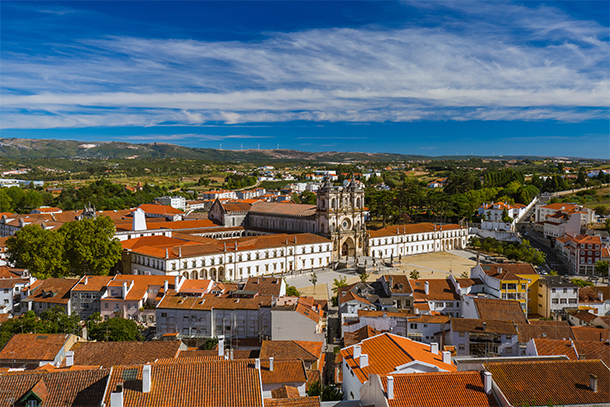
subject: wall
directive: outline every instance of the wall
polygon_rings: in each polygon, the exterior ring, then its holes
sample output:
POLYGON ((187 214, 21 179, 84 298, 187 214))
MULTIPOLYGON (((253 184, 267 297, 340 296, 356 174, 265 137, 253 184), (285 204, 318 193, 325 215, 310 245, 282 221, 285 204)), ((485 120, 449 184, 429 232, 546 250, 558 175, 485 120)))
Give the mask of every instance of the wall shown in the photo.
POLYGON ((313 341, 325 342, 325 332, 316 332, 317 326, 316 322, 301 314, 295 311, 281 310, 271 310, 271 340, 290 340, 313 341))

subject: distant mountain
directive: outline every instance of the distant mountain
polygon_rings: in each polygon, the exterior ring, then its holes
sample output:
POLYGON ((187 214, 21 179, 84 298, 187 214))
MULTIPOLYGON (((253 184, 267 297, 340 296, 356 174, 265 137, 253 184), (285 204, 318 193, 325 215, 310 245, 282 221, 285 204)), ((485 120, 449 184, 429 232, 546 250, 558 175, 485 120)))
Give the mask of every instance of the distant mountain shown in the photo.
POLYGON ((68 159, 123 159, 134 158, 145 159, 158 158, 196 159, 220 162, 275 162, 298 161, 329 162, 398 161, 432 159, 452 159, 450 160, 473 158, 473 156, 448 156, 430 157, 419 155, 410 155, 386 153, 342 152, 309 152, 293 150, 226 150, 193 148, 172 144, 162 143, 135 144, 120 142, 84 142, 72 140, 32 139, 0 138, 0 158, 19 159, 59 158, 68 159))

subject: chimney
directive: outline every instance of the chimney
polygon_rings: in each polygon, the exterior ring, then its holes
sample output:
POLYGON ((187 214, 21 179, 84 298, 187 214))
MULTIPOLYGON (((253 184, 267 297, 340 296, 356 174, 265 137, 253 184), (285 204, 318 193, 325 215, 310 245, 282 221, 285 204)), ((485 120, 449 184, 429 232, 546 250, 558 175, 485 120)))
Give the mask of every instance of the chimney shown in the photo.
POLYGON ((164 294, 167 294, 169 287, 168 280, 165 280, 164 283, 164 294))
POLYGON ((150 364, 146 364, 143 368, 142 375, 143 379, 142 380, 142 392, 145 393, 149 393, 151 388, 151 366, 150 364))
POLYGON ((123 407, 123 383, 118 383, 120 384, 117 384, 115 392, 112 392, 111 395, 110 403, 110 407, 123 407))
POLYGON ((87 285, 88 283, 88 276, 85 276, 84 279, 84 285, 87 285))
POLYGON ((426 295, 429 295, 429 282, 427 281, 425 281, 424 290, 426 295))
POLYGON ((492 390, 492 374, 489 372, 483 372, 484 376, 484 390, 486 394, 491 394, 492 390))
POLYGON ((260 360, 261 359, 257 358, 255 360, 255 368, 259 370, 260 370, 261 366, 260 364, 260 360))
POLYGON ((597 297, 599 298, 599 301, 604 301, 603 297, 603 293, 601 291, 597 293, 597 297))
POLYGON ((590 376, 590 387, 593 392, 597 392, 598 390, 598 378, 596 375, 592 374, 590 376))
POLYGON ((125 299, 126 299, 127 294, 128 290, 127 286, 127 282, 123 282, 122 291, 122 298, 125 299))
POLYGON ((178 252, 179 258, 182 258, 181 247, 180 245, 178 248, 178 252))
POLYGON ((230 355, 229 353, 230 360, 233 360, 234 358, 234 350, 232 347, 230 350, 230 355))
POLYGON ((177 294, 178 292, 179 294, 180 284, 180 276, 175 276, 175 279, 174 288, 177 294))
POLYGON ((442 351, 442 362, 447 364, 451 364, 451 352, 447 351, 442 351))
POLYGON ((483 329, 485 331, 486 331, 487 323, 485 322, 482 323, 483 329))
POLYGON ((359 364, 361 369, 368 366, 369 365, 368 354, 361 354, 359 361, 359 364))
POLYGON ((361 346, 359 345, 354 345, 353 350, 353 358, 355 359, 360 357, 361 353, 361 346))
POLYGON ((271 357, 269 359, 269 371, 273 371, 274 369, 274 359, 275 358, 271 357))
POLYGON ((168 259, 169 257, 168 248, 166 248, 165 251, 165 258, 168 259))
POLYGON ((430 343, 430 352, 433 354, 438 355, 439 347, 438 343, 434 342, 430 343))
POLYGON ((394 380, 393 376, 387 376, 387 399, 389 400, 393 400, 394 398, 394 380))
POLYGON ((218 338, 218 356, 222 357, 223 355, 224 357, 224 339, 225 339, 224 335, 219 335, 218 338))
POLYGON ((66 354, 65 361, 66 367, 68 367, 73 366, 74 362, 74 352, 72 351, 67 351, 66 354))

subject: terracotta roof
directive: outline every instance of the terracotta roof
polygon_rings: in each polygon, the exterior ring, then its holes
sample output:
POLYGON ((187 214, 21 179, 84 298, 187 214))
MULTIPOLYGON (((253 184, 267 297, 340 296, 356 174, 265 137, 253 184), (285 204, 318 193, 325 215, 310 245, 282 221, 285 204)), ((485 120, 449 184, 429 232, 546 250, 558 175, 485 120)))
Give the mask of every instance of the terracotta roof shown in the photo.
POLYGON ((557 339, 561 340, 574 339, 572 331, 569 325, 547 324, 527 324, 524 323, 516 325, 518 326, 519 343, 526 343, 533 339, 557 339))
POLYGON ((517 329, 512 321, 500 321, 477 319, 451 318, 451 326, 453 331, 460 332, 480 333, 485 332, 496 334, 515 335, 517 334, 517 329))
POLYGON ((26 285, 30 282, 28 278, 10 278, 8 279, 4 278, 0 278, 0 288, 14 288, 17 284, 21 284, 26 285))
POLYGON ((11 372, 0 376, 0 407, 21 406, 26 404, 17 403, 13 404, 11 400, 19 400, 31 390, 33 390, 44 399, 43 406, 63 406, 86 407, 101 405, 110 369, 97 369, 95 370, 61 371, 45 372, 11 372))
POLYGON ((417 280, 409 280, 413 289, 414 301, 423 300, 427 301, 431 300, 452 301, 459 301, 460 298, 449 279, 426 279, 428 280, 419 279, 417 280), (429 294, 425 294, 425 282, 428 282, 429 294))
POLYGON ((405 318, 418 315, 405 310, 399 310, 394 312, 388 311, 364 310, 358 310, 358 317, 386 317, 405 318))
POLYGON ((183 357, 169 358, 160 358, 154 361, 160 364, 176 364, 189 363, 206 362, 222 360, 227 360, 222 356, 218 356, 215 350, 215 355, 197 356, 189 356, 187 355, 183 357))
POLYGON ((541 356, 552 355, 563 355, 567 356, 571 360, 578 360, 578 356, 575 350, 573 342, 569 340, 538 339, 534 339, 534 343, 537 351, 537 355, 541 356))
POLYGON ((300 393, 296 387, 289 386, 287 385, 283 385, 283 386, 273 389, 271 393, 273 398, 277 399, 278 398, 295 398, 300 397, 300 393))
POLYGON ((568 314, 573 317, 589 323, 590 323, 595 319, 597 318, 597 315, 585 310, 578 310, 574 311, 568 311, 568 314))
POLYGON ((437 225, 430 223, 419 223, 417 224, 390 226, 377 230, 369 230, 368 232, 369 236, 373 238, 403 235, 422 233, 441 231, 441 226, 443 231, 449 230, 462 229, 458 224, 437 225))
POLYGON ((479 299, 477 297, 474 301, 480 319, 503 321, 509 321, 517 323, 527 323, 526 319, 519 302, 511 300, 479 299))
POLYGON ((317 396, 313 397, 303 397, 271 399, 264 399, 264 407, 320 407, 320 398, 317 396))
POLYGON ((120 382, 124 384, 124 407, 163 407, 184 406, 215 407, 219 406, 232 407, 260 407, 262 403, 261 383, 258 372, 252 360, 224 360, 217 361, 189 363, 151 364, 151 385, 150 392, 142 393, 142 366, 117 366, 113 368, 104 402, 110 406, 110 396, 120 382), (133 375, 136 379, 125 379, 133 375))
POLYGON ((61 350, 66 342, 69 338, 71 334, 14 334, 11 338, 0 352, 0 360, 10 360, 12 359, 34 361, 52 361, 61 350))
POLYGON ((444 324, 449 323, 452 318, 446 315, 422 315, 415 318, 409 318, 408 321, 410 323, 417 323, 444 324))
POLYGON ((574 341, 575 346, 579 356, 579 359, 585 359, 589 360, 594 359, 599 359, 603 361, 607 365, 605 366, 610 366, 610 342, 592 341, 574 341))
POLYGON ((360 344, 362 354, 368 354, 369 365, 361 369, 358 362, 353 357, 353 352, 354 346, 352 346, 341 349, 341 353, 344 359, 361 383, 365 382, 370 374, 386 375, 396 370, 396 367, 415 361, 419 361, 434 365, 440 369, 448 371, 456 371, 455 365, 442 363, 442 353, 434 354, 430 353, 430 346, 425 344, 410 340, 410 339, 387 333, 363 340, 360 344))
POLYGON ((74 353, 74 365, 94 365, 108 367, 118 365, 141 364, 152 362, 159 358, 176 358, 178 354, 181 341, 150 341, 144 342, 128 341, 126 342, 78 342, 73 345, 71 349, 74 353))
POLYGON ((416 280, 411 280, 405 275, 391 274, 393 275, 383 275, 382 277, 388 285, 392 294, 409 294, 413 293, 412 283, 416 280))
POLYGON ((17 268, 6 266, 0 266, 0 279, 3 278, 17 278, 22 277, 23 273, 26 269, 21 268, 17 268))
MULTIPOLYGON (((499 406, 493 394, 485 394, 482 372, 444 372, 401 374, 394 374, 394 398, 388 401, 389 407, 419 407, 423 406, 430 407, 484 407, 499 406)), ((387 377, 381 377, 383 389, 387 392, 387 377)))
POLYGON ((485 365, 486 370, 492 373, 492 378, 509 402, 513 405, 546 405, 550 403, 557 405, 568 405, 602 403, 607 403, 610 398, 610 370, 600 361, 569 361, 521 362, 489 363, 485 365), (598 376, 598 390, 594 393, 589 386, 591 374, 598 376))
POLYGON ((351 332, 344 332, 344 346, 350 346, 354 344, 358 343, 365 339, 372 337, 381 333, 367 325, 366 325, 355 331, 351 332))
POLYGON ((610 300, 610 286, 594 286, 596 287, 587 286, 579 289, 579 302, 599 302, 603 301, 610 300))
POLYGON ((38 286, 31 291, 31 295, 26 299, 36 302, 41 302, 67 305, 70 299, 70 291, 77 282, 79 280, 68 278, 52 278, 45 280, 38 286))
POLYGON ((272 300, 271 296, 258 295, 253 298, 237 298, 219 297, 214 294, 206 294, 202 296, 183 296, 170 289, 157 306, 157 309, 196 309, 200 310, 223 309, 231 310, 240 309, 248 309, 255 310, 261 307, 271 307, 272 300))
POLYGON ((575 339, 579 341, 605 341, 610 340, 610 333, 608 330, 594 327, 586 327, 582 326, 578 327, 574 325, 571 330, 575 339))
POLYGON ((366 299, 348 290, 349 291, 342 291, 342 295, 340 296, 339 303, 342 304, 352 301, 357 301, 363 303, 367 305, 372 306, 372 304, 366 299))
POLYGON ((5 322, 9 319, 11 318, 11 314, 7 313, 5 314, 0 314, 0 325, 5 322))
POLYGON ((102 276, 92 275, 90 276, 85 276, 78 280, 77 284, 73 286, 72 291, 80 292, 83 291, 100 292, 115 276, 102 276))
POLYGON ((249 211, 252 207, 252 203, 235 202, 232 202, 228 203, 222 203, 222 205, 223 209, 227 212, 245 212, 249 211))
POLYGON ((317 361, 322 355, 322 351, 323 343, 314 341, 294 341, 290 340, 278 341, 273 341, 265 340, 262 342, 260 354, 261 359, 266 359, 273 357, 277 360, 300 359, 309 362, 317 361))
POLYGON ((261 359, 261 378, 263 384, 294 383, 304 383, 307 381, 307 377, 303 360, 296 359, 290 360, 274 360, 273 367, 273 371, 270 370, 270 364, 268 359, 261 359))
POLYGON ((282 284, 282 278, 266 277, 249 277, 244 287, 244 290, 249 291, 254 291, 260 294, 279 296, 282 284))
MULTIPOLYGON (((146 230, 163 229, 179 230, 217 228, 223 226, 210 219, 185 220, 179 221, 168 221, 152 222, 147 218, 146 230)), ((133 226, 132 222, 124 222, 115 224, 117 231, 131 231, 133 226)))
POLYGON ((527 263, 503 263, 499 264, 482 264, 480 265, 486 274, 492 277, 496 278, 500 280, 518 280, 522 279, 517 274, 525 275, 532 274, 537 274, 535 270, 531 264, 527 263))
POLYGON ((290 203, 264 202, 257 202, 252 205, 250 212, 252 213, 275 214, 287 216, 295 216, 306 217, 315 215, 317 207, 313 205, 290 203))
POLYGON ((141 204, 138 208, 143 210, 145 213, 169 215, 182 214, 183 212, 168 205, 152 204, 141 204))

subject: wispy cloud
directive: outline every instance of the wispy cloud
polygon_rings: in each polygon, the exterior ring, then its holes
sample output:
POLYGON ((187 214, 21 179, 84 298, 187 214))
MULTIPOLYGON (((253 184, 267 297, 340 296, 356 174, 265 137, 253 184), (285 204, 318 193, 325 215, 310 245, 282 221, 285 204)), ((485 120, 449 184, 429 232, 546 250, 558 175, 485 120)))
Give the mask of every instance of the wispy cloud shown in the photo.
POLYGON ((591 21, 575 20, 551 6, 527 7, 505 2, 418 2, 406 2, 413 7, 447 9, 459 13, 460 19, 444 19, 436 27, 380 28, 333 28, 269 34, 266 39, 256 42, 220 42, 122 37, 83 39, 69 46, 58 44, 55 51, 44 55, 8 52, 3 55, 2 128, 182 125, 204 125, 214 122, 230 124, 300 121, 321 122, 399 122, 425 120, 549 120, 572 122, 609 117, 610 95, 608 28, 591 21), (508 21, 503 25, 491 24, 486 21, 508 21))

